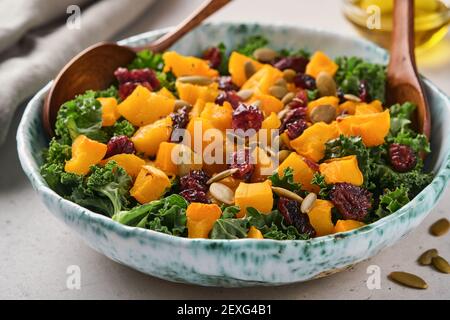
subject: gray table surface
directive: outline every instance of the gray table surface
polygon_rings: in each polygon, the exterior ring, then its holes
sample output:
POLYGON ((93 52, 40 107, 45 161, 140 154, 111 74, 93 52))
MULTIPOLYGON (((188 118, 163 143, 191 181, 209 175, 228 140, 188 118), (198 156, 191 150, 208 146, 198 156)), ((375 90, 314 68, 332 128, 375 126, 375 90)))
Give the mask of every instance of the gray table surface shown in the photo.
MULTIPOLYGON (((430 236, 427 231, 430 225, 437 219, 445 216, 449 217, 450 189, 446 190, 442 199, 422 224, 405 238, 368 261, 359 264, 348 271, 317 280, 275 288, 245 288, 237 289, 207 288, 173 283, 148 276, 114 262, 91 249, 64 225, 53 217, 39 200, 21 169, 16 152, 15 131, 23 110, 18 111, 6 144, 0 147, 0 299, 215 299, 432 299, 450 299, 450 286, 449 275, 438 273, 431 268, 418 266, 415 260, 422 251, 429 248, 438 248, 442 255, 450 259, 449 235, 439 238, 430 236), (395 270, 409 271, 422 276, 429 284, 427 291, 404 288, 387 280, 386 275, 395 270), (79 290, 67 288, 67 267, 75 264, 81 269, 81 286, 79 290), (366 283, 369 276, 367 267, 377 265, 381 272, 381 288, 369 290, 366 283)), ((210 20, 281 22, 322 28, 348 34, 357 34, 340 14, 338 0, 307 1, 279 0, 275 2, 267 0, 236 0, 210 20)), ((164 0, 154 6, 149 14, 127 29, 119 38, 145 31, 176 24, 202 0, 164 0)), ((448 76, 450 64, 450 42, 448 38, 425 57, 419 57, 419 70, 446 92, 450 94, 450 80, 448 76)))

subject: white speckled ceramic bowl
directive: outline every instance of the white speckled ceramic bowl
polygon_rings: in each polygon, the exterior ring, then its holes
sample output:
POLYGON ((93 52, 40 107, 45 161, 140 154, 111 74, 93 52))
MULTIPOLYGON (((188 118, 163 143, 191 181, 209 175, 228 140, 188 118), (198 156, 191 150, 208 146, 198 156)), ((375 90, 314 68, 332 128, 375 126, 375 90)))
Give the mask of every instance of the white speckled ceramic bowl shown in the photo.
MULTIPOLYGON (((41 109, 50 84, 41 90, 30 102, 24 114, 17 133, 18 151, 23 168, 37 192, 51 212, 82 237, 88 245, 112 259, 148 274, 171 281, 191 283, 200 285, 232 287, 262 285, 278 285, 308 280, 338 271, 375 255, 384 248, 393 244, 417 226, 427 215, 439 199, 449 179, 450 171, 449 149, 450 145, 450 103, 448 97, 428 81, 423 80, 432 111, 432 152, 427 161, 427 167, 436 173, 433 182, 401 210, 368 226, 349 232, 326 236, 304 241, 283 241, 246 239, 238 240, 195 240, 170 236, 152 231, 124 226, 62 198, 49 188, 38 172, 42 162, 41 153, 48 143, 41 121, 41 109)), ((196 29, 179 42, 174 48, 184 54, 199 54, 203 48, 222 41, 231 48, 249 34, 263 34, 271 40, 271 45, 277 48, 306 48, 312 50, 321 49, 331 56, 342 55, 357 55, 374 62, 385 63, 388 59, 385 51, 366 41, 346 38, 339 35, 294 27, 264 25, 208 24, 196 29)), ((163 30, 136 36, 121 42, 130 45, 141 45, 161 35, 163 30)))

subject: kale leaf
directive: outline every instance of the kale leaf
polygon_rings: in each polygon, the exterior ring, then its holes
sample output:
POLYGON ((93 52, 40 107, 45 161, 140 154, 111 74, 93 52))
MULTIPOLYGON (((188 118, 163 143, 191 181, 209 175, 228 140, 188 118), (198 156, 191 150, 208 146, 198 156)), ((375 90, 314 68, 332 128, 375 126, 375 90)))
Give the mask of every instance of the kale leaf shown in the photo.
POLYGON ((300 191, 301 187, 301 184, 299 183, 294 182, 293 169, 289 167, 284 169, 282 178, 278 173, 279 172, 274 172, 268 179, 272 181, 272 186, 277 187, 283 188, 291 191, 296 192, 300 191))
POLYGON ((210 239, 235 239, 246 238, 248 231, 249 227, 247 219, 241 219, 235 218, 240 209, 238 206, 221 206, 222 214, 221 218, 217 220, 214 224, 210 234, 210 239))
POLYGON ((379 201, 379 205, 376 211, 375 210, 375 215, 380 218, 384 217, 390 214, 395 212, 405 205, 410 201, 408 194, 408 189, 402 186, 398 187, 393 191, 386 189, 384 193, 380 197, 379 201))
POLYGON ((158 53, 154 53, 151 51, 146 49, 141 51, 136 54, 136 58, 129 64, 127 68, 130 70, 137 69, 141 69, 148 68, 152 69, 156 71, 162 71, 164 66, 164 62, 162 56, 162 54, 158 53))
POLYGON ((112 85, 110 87, 104 90, 97 91, 95 96, 97 97, 95 98, 104 97, 112 97, 118 99, 119 99, 119 94, 118 89, 116 86, 112 85))
POLYGON ((268 39, 261 35, 254 35, 256 36, 251 36, 245 39, 238 47, 236 51, 242 54, 250 57, 252 56, 254 51, 259 48, 264 47, 269 43, 268 39))
POLYGON ((320 189, 319 193, 317 194, 323 199, 328 199, 330 191, 331 191, 332 185, 327 184, 325 180, 325 176, 321 174, 318 172, 316 172, 313 176, 311 183, 313 185, 317 185, 320 189))
POLYGON ((386 77, 385 66, 366 62, 362 59, 357 57, 337 57, 335 60, 339 67, 335 77, 337 84, 344 92, 356 95, 359 95, 359 86, 362 80, 368 84, 368 91, 371 99, 376 100, 374 99, 380 100, 383 104, 385 101, 385 89, 386 77))

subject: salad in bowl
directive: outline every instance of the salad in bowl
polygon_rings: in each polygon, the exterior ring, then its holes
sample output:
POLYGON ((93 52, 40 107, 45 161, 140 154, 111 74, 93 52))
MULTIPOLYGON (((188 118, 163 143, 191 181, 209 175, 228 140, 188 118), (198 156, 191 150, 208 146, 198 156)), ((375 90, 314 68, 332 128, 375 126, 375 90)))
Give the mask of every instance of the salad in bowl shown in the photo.
POLYGON ((191 56, 172 51, 156 54, 146 51, 140 52, 132 63, 115 70, 116 83, 106 90, 86 92, 63 104, 59 110, 55 127, 56 136, 49 142, 40 171, 48 186, 62 197, 124 225, 151 230, 179 237, 217 239, 245 239, 304 240, 352 230, 372 223, 395 212, 405 205, 433 180, 433 174, 425 172, 422 157, 431 151, 427 138, 413 129, 415 106, 409 102, 387 105, 385 97, 385 66, 352 56, 329 57, 325 50, 275 49, 262 34, 248 37, 234 47, 227 47, 222 43, 212 47, 205 47, 201 56, 191 56))

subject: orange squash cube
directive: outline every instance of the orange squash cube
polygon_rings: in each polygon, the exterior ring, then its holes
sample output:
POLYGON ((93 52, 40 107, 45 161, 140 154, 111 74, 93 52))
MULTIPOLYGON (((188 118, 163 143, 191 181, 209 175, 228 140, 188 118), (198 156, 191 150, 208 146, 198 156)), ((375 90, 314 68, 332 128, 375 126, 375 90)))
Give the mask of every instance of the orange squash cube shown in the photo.
POLYGON ((372 147, 380 145, 384 143, 385 138, 389 132, 390 128, 390 117, 389 110, 385 110, 384 112, 375 113, 350 116, 344 118, 338 119, 337 126, 340 132, 341 133, 347 136, 361 136, 364 143, 367 147, 372 147))
POLYGON ((252 63, 256 71, 262 68, 263 65, 257 61, 251 58, 241 54, 235 51, 233 51, 230 56, 229 61, 229 71, 231 75, 233 83, 240 87, 247 81, 247 77, 245 71, 245 64, 248 60, 252 63))
POLYGON ((260 230, 253 226, 251 226, 247 234, 247 238, 260 239, 264 239, 264 238, 260 230))
POLYGON ((196 76, 217 77, 218 75, 218 71, 210 68, 208 61, 196 57, 188 56, 184 56, 174 51, 168 51, 163 54, 164 66, 164 72, 172 71, 172 73, 177 77, 198 75, 196 76))
POLYGON ((275 112, 271 112, 268 117, 266 117, 262 123, 261 129, 263 129, 267 130, 266 134, 267 144, 270 145, 272 144, 272 131, 274 131, 274 133, 273 137, 277 136, 279 132, 278 132, 281 125, 281 121, 280 120, 275 112))
POLYGON ((300 136, 295 139, 290 141, 290 146, 295 150, 301 155, 310 159, 317 162, 323 158, 325 154, 325 143, 339 136, 339 132, 336 126, 336 122, 329 124, 323 122, 319 122, 314 124, 305 130, 300 136))
POLYGON ((278 69, 268 64, 265 64, 253 75, 242 85, 242 89, 254 89, 262 94, 269 94, 269 88, 273 86, 277 80, 283 78, 283 73, 278 69))
POLYGON ((172 160, 172 156, 174 148, 178 146, 178 144, 169 142, 162 142, 159 146, 157 153, 156 159, 154 163, 154 165, 165 172, 170 175, 176 175, 178 170, 177 167, 177 163, 172 160))
POLYGON ((346 182, 358 186, 362 186, 364 178, 358 166, 358 161, 356 155, 346 156, 348 157, 329 159, 324 163, 320 164, 319 168, 321 174, 324 175, 327 184, 344 183, 346 182))
POLYGON ((379 100, 375 100, 368 104, 366 103, 361 103, 357 105, 355 112, 355 115, 359 115, 376 113, 383 112, 383 107, 380 101, 379 100))
POLYGON ((142 166, 145 165, 145 161, 139 157, 133 154, 117 154, 115 155, 110 157, 102 161, 101 164, 103 165, 109 162, 110 161, 114 161, 127 172, 127 174, 131 176, 132 178, 136 178, 140 171, 142 166))
POLYGON ((155 156, 157 152, 158 148, 161 143, 169 140, 171 136, 172 130, 172 120, 170 116, 166 117, 145 126, 140 127, 135 133, 131 139, 137 151, 151 157, 155 156))
POLYGON ((188 238, 209 238, 209 234, 213 227, 215 222, 221 217, 222 213, 220 207, 216 204, 190 203, 186 211, 187 223, 188 234, 188 238))
POLYGON ((358 102, 348 100, 338 106, 337 111, 338 114, 346 113, 348 115, 354 115, 356 111, 356 109, 359 104, 358 102))
POLYGON ((338 65, 324 53, 321 51, 316 51, 312 56, 308 64, 307 64, 305 73, 315 78, 317 77, 320 72, 327 72, 330 76, 334 76, 338 69, 338 65))
POLYGON ((332 202, 325 200, 317 199, 314 204, 310 211, 308 212, 308 216, 311 224, 316 232, 316 236, 322 236, 334 233, 334 226, 332 222, 332 214, 331 209, 335 206, 333 206, 332 202))
POLYGON ((312 185, 311 182, 316 171, 307 161, 313 161, 309 160, 304 160, 306 159, 293 151, 280 165, 277 171, 279 176, 283 178, 285 169, 290 168, 293 170, 293 178, 294 182, 302 184, 302 189, 312 192, 318 192, 320 188, 316 185, 312 185))
POLYGON ((273 195, 270 180, 265 180, 267 181, 256 183, 247 183, 241 182, 236 190, 235 195, 235 204, 240 207, 240 211, 237 216, 239 218, 243 218, 246 214, 248 207, 252 207, 263 213, 267 214, 271 212, 273 205, 273 195))
POLYGON ((166 97, 170 99, 176 99, 176 98, 172 93, 172 92, 165 87, 163 87, 156 93, 158 94, 166 97))
POLYGON ((261 91, 257 90, 254 95, 253 95, 249 101, 251 103, 255 101, 260 101, 261 103, 260 108, 266 116, 272 113, 273 112, 277 113, 282 110, 284 106, 280 99, 277 98, 271 95, 262 93, 261 91))
POLYGON ((218 84, 215 82, 207 86, 198 85, 176 81, 175 85, 179 95, 180 99, 185 101, 191 104, 191 105, 195 105, 199 99, 203 100, 205 102, 214 102, 219 93, 218 84))
POLYGON ((230 103, 226 102, 221 106, 211 102, 206 103, 202 112, 200 116, 202 118, 210 121, 214 127, 220 130, 224 131, 232 128, 232 117, 233 109, 230 103))
POLYGON ((166 191, 171 185, 171 183, 167 175, 162 171, 152 166, 148 165, 143 165, 135 181, 133 186, 130 190, 130 194, 140 203, 143 204, 159 199, 166 191))
POLYGON ((72 158, 65 163, 65 171, 71 173, 79 174, 80 175, 84 175, 88 173, 90 169, 90 166, 94 165, 99 164, 106 154, 107 149, 107 145, 88 138, 84 135, 79 135, 74 141, 72 145, 72 158))
POLYGON ((100 103, 102 106, 102 126, 105 127, 111 126, 115 124, 115 123, 120 117, 121 116, 117 108, 118 103, 116 99, 113 97, 102 97, 97 99, 100 103))
POLYGON ((153 123, 157 120, 170 114, 174 110, 175 100, 153 92, 142 86, 139 86, 133 91, 134 92, 118 105, 118 110, 121 115, 134 125, 138 127, 153 123))
POLYGON ((361 227, 365 225, 365 223, 359 221, 353 220, 338 220, 335 225, 334 229, 334 233, 344 232, 356 229, 361 227))
POLYGON ((251 178, 251 182, 259 182, 264 181, 267 177, 271 175, 276 168, 271 158, 264 150, 259 147, 255 147, 251 154, 252 159, 254 163, 254 171, 251 178))

